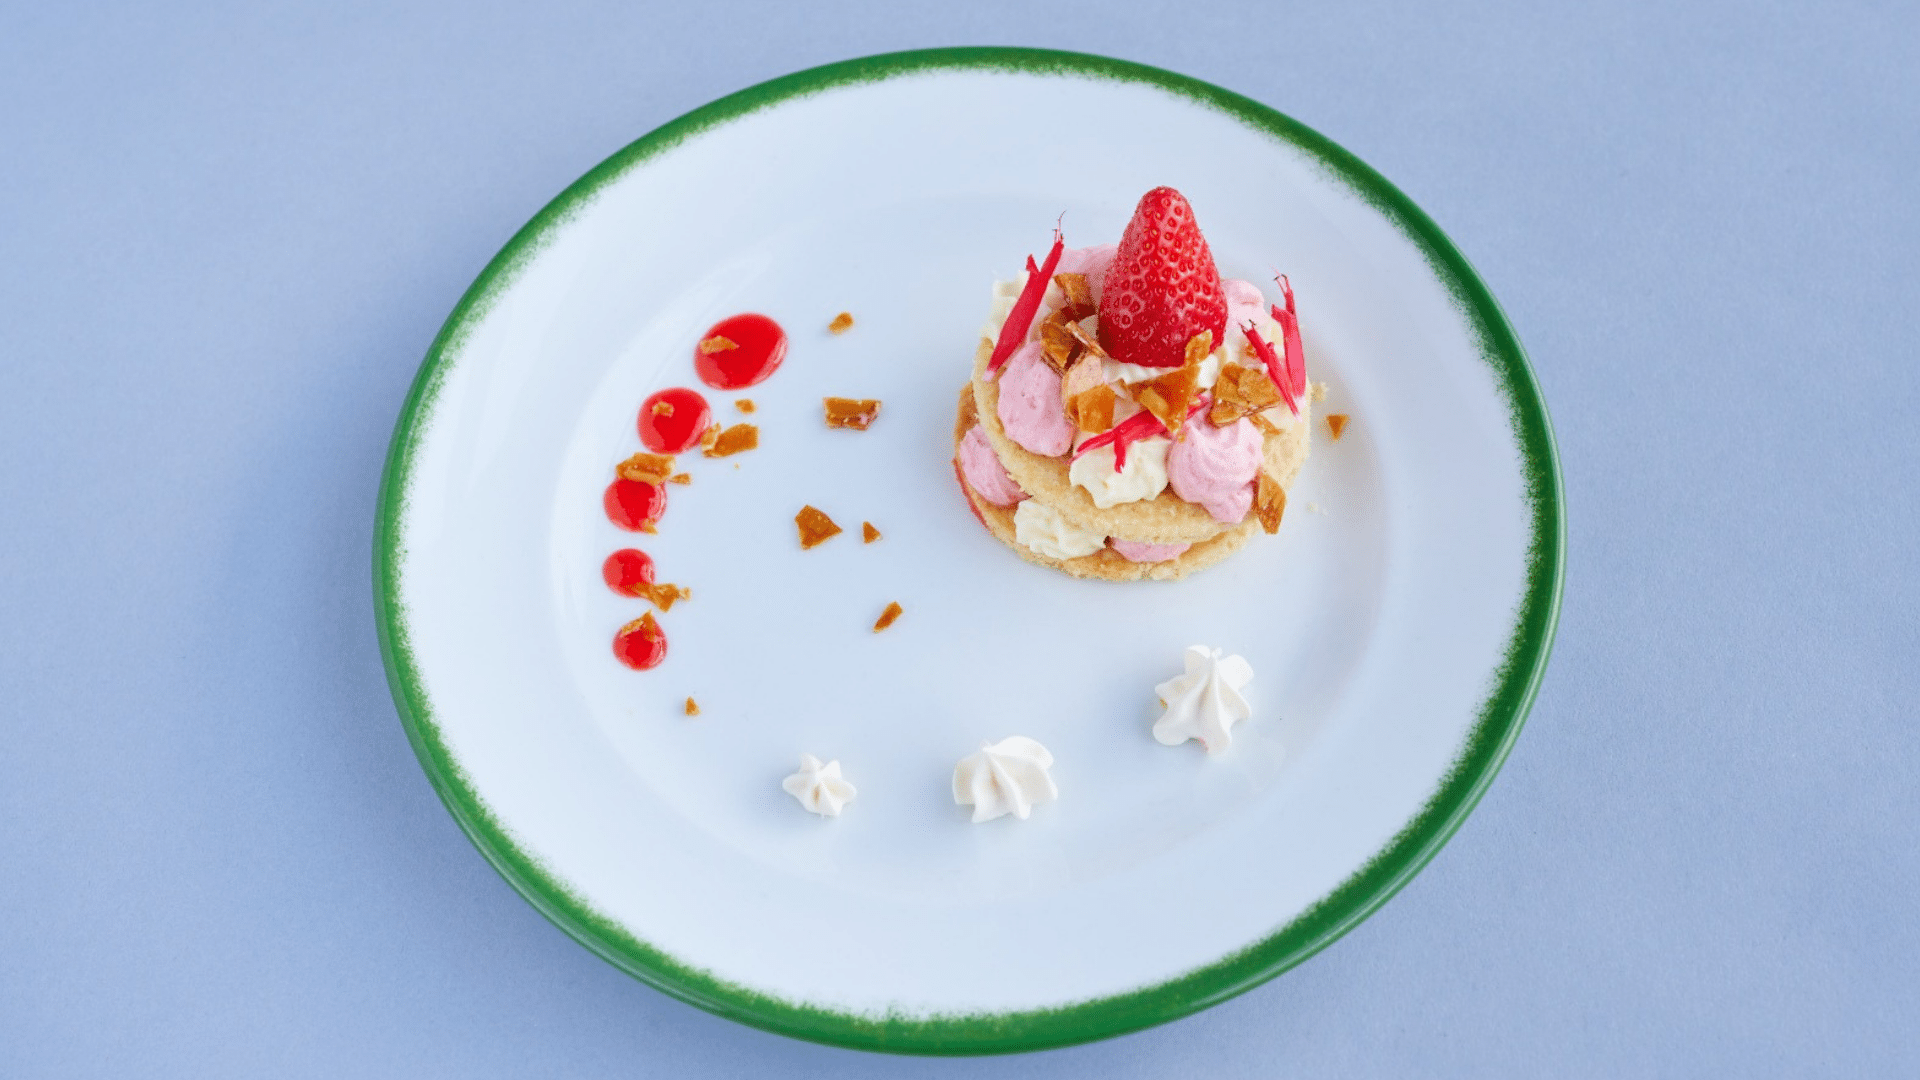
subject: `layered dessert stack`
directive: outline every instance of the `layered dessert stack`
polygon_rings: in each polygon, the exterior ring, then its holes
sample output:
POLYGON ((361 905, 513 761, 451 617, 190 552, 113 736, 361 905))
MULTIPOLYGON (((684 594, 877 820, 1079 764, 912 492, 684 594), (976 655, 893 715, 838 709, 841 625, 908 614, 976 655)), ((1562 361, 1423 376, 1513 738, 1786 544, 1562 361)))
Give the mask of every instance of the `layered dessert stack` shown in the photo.
POLYGON ((1309 393, 1292 291, 1284 276, 1276 279, 1281 302, 1272 304, 1251 281, 1222 280, 1189 204, 1177 190, 1161 186, 1143 196, 1118 244, 1068 250, 1059 236, 1045 259, 1013 280, 997 282, 969 384, 960 395, 954 461, 963 491, 984 527, 1026 559, 1076 576, 1116 580, 1175 579, 1217 562, 1242 547, 1256 530, 1278 531, 1288 489, 1308 457, 1309 393))

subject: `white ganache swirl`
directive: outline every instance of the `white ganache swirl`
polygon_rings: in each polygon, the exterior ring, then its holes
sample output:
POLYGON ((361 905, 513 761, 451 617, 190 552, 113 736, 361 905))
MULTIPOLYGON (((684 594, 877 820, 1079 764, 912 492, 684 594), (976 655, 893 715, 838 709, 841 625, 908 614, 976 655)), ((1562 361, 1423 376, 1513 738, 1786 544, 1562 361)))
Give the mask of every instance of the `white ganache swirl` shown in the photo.
POLYGON ((1093 554, 1105 546, 1106 536, 1104 532, 1089 530, 1071 524, 1055 509, 1041 504, 1036 499, 1028 499, 1019 503, 1014 515, 1016 540, 1037 553, 1055 559, 1065 560, 1093 554))
POLYGON ((827 817, 838 816, 846 805, 853 801, 857 794, 856 788, 842 777, 840 763, 836 760, 824 764, 812 754, 803 753, 800 758, 799 770, 783 780, 782 787, 810 812, 827 817))
POLYGON ((1167 462, 1172 440, 1164 436, 1152 436, 1134 442, 1128 449, 1126 464, 1121 470, 1115 470, 1115 451, 1111 445, 1098 447, 1073 460, 1069 468, 1069 480, 1087 490, 1097 508, 1106 509, 1124 503, 1152 499, 1169 485, 1167 462))
POLYGON ((956 765, 953 775, 953 796, 956 804, 974 806, 972 821, 978 824, 1010 813, 1023 820, 1027 818, 1035 805, 1057 799, 1058 791, 1048 771, 1054 761, 1051 753, 1037 741, 1023 736, 1012 736, 995 743, 984 744, 979 752, 965 757, 956 765))
POLYGON ((1197 644, 1184 650, 1185 673, 1155 687, 1166 712, 1153 724, 1152 733, 1158 742, 1172 747, 1190 739, 1199 740, 1209 755, 1221 753, 1231 745, 1231 725, 1248 718, 1252 712, 1241 691, 1254 675, 1250 665, 1240 655, 1223 656, 1223 650, 1197 644))

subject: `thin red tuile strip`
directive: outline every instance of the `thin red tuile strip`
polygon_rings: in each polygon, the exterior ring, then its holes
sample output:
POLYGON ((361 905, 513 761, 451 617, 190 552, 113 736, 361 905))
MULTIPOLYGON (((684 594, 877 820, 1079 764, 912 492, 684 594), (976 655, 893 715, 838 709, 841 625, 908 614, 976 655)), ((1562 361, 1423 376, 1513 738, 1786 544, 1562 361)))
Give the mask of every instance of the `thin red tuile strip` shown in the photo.
POLYGON ((1036 268, 1030 255, 1028 259, 1029 275, 1025 285, 1004 323, 987 367, 989 373, 997 372, 1025 339, 1035 317, 1047 286, 1050 282, 1064 249, 1063 233, 1056 227, 1055 241, 1044 263, 1036 268))
MULTIPOLYGON (((1151 412, 1143 410, 1112 428, 1085 441, 1072 453, 1075 459, 1102 446, 1113 444, 1115 456, 1115 472, 1123 471, 1125 464, 1127 447, 1133 442, 1168 432, 1166 428, 1151 412)), ((1187 420, 1212 406, 1211 395, 1202 393, 1188 409, 1187 420)))
POLYGON ((1281 273, 1276 279, 1285 300, 1284 315, 1278 306, 1272 307, 1272 314, 1282 327, 1286 370, 1291 386, 1292 393, 1297 397, 1303 395, 1307 388, 1303 345, 1299 329, 1293 292, 1288 278, 1281 273))
MULTIPOLYGON (((1282 361, 1274 351, 1272 346, 1256 333, 1253 325, 1250 321, 1242 329, 1266 368, 1269 376, 1279 390, 1282 398, 1296 417, 1299 413, 1297 396, 1290 388, 1291 380, 1282 369, 1282 361)), ((1282 313, 1277 306, 1272 309, 1277 319, 1282 313)), ((1284 334, 1286 325, 1283 321, 1282 326, 1284 334)))

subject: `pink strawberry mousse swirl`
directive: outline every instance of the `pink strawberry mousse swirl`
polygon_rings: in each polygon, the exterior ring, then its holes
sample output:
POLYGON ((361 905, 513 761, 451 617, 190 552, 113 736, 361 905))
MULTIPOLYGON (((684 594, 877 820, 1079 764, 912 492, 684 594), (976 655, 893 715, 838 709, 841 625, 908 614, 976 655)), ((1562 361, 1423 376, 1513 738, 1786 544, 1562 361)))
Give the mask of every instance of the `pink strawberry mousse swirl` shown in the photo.
POLYGON ((1249 420, 1243 418, 1221 428, 1202 421, 1187 423, 1167 455, 1167 472, 1171 488, 1180 499, 1203 506, 1216 521, 1232 524, 1244 519, 1252 505, 1254 479, 1263 459, 1263 435, 1249 420))
POLYGON ((1102 297, 1104 278, 1117 252, 1117 244, 1106 244, 1078 249, 1065 249, 1056 268, 1055 274, 1072 273, 1084 275, 1088 281, 1096 307, 1102 297))
POLYGON ((996 411, 1008 437, 1032 453, 1051 457, 1066 454, 1071 447, 1075 429, 1065 416, 1062 404, 1061 377, 1043 360, 1040 342, 1027 342, 1011 355, 999 375, 999 395, 996 411))
MULTIPOLYGON (((1031 452, 1045 456, 1059 456, 1070 450, 1075 429, 1066 420, 1061 401, 1061 376, 1044 362, 1037 337, 1039 326, 1048 312, 1037 312, 1026 342, 1010 357, 999 375, 1000 395, 996 411, 1009 438, 1031 452)), ((1117 245, 1109 244, 1063 251, 1055 274, 1072 273, 1085 275, 1097 306, 1104 278, 1117 250, 1117 245)))
POLYGON ((978 494, 992 504, 1003 507, 1011 506, 1026 498, 1026 493, 1012 480, 992 448, 980 426, 976 423, 964 437, 959 448, 959 458, 962 471, 967 483, 978 494))
POLYGON ((1228 305, 1228 312, 1226 324, 1229 336, 1235 330, 1243 330, 1250 323, 1260 327, 1268 309, 1267 303, 1258 286, 1248 281, 1236 279, 1223 279, 1222 290, 1228 305))
POLYGON ((1119 538, 1110 538, 1109 543, 1114 550, 1128 560, 1136 563, 1157 562, 1176 558, 1191 547, 1190 543, 1154 544, 1124 540, 1119 538))

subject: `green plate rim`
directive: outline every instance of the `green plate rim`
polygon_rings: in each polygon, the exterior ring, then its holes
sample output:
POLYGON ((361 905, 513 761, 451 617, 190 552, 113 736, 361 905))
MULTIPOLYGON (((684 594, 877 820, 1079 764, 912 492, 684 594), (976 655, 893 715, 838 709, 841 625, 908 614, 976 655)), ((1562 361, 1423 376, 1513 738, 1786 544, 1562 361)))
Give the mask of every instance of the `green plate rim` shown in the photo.
POLYGON ((1196 1012, 1257 986, 1309 958, 1369 916, 1409 881, 1458 829, 1493 780, 1519 734, 1547 666, 1559 611, 1565 560, 1565 529, 1560 469, 1547 410, 1524 351, 1495 298, 1439 227, 1391 183, 1333 141, 1266 105, 1196 79, 1137 63, 1089 54, 1009 47, 966 47, 890 53, 820 66, 764 82, 700 107, 650 132, 606 159, 557 196, 513 236, 463 295, 428 350, 396 422, 380 486, 374 541, 374 595, 380 646, 397 711, 422 767, 447 808, 477 849, 518 892, 561 929, 610 963, 668 994, 733 1021, 811 1041, 871 1051, 943 1055, 1021 1052, 1086 1042, 1145 1028, 1196 1012), (1150 85, 1223 112, 1306 153, 1416 243, 1480 337, 1484 357, 1507 395, 1514 434, 1521 453, 1532 527, 1525 588, 1508 645, 1464 748, 1422 811, 1364 867, 1286 926, 1247 948, 1171 980, 1121 994, 1038 1011, 936 1016, 861 1016, 785 1000, 730 983, 660 952, 597 911, 518 842, 481 799, 441 736, 413 659, 398 579, 410 467, 444 378, 471 330, 556 231, 627 170, 711 128, 790 99, 855 84, 945 69, 1105 79, 1150 85))

